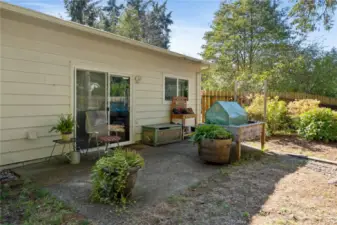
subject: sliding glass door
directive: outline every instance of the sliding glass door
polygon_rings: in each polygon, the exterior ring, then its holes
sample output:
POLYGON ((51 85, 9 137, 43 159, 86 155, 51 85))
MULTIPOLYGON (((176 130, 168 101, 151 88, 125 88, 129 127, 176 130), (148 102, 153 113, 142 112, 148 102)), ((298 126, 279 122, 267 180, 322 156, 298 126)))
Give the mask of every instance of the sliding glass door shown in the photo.
POLYGON ((89 135, 91 131, 88 125, 92 126, 106 124, 106 130, 99 130, 99 136, 110 135, 117 135, 121 137, 121 142, 126 142, 130 141, 130 77, 111 75, 104 72, 99 72, 77 69, 75 73, 75 109, 76 121, 78 125, 76 129, 76 138, 82 141, 78 142, 78 144, 83 149, 92 148, 96 147, 96 143, 95 138, 89 140, 89 135))

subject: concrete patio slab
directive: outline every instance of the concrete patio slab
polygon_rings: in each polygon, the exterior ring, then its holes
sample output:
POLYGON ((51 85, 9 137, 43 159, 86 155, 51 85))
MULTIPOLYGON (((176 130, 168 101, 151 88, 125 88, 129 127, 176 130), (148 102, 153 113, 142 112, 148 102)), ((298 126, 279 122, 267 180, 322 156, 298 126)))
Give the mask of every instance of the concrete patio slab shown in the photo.
MULTIPOLYGON (((134 146, 145 159, 145 167, 139 171, 137 181, 133 193, 133 198, 136 202, 130 209, 130 211, 142 210, 144 208, 166 198, 171 195, 179 192, 196 183, 207 178, 215 173, 219 168, 219 166, 206 164, 200 161, 197 151, 197 147, 192 145, 189 141, 182 142, 158 147, 142 146, 134 146)), ((44 186, 56 196, 62 200, 68 203, 75 208, 82 214, 93 220, 99 224, 116 224, 124 218, 116 215, 114 207, 107 205, 91 203, 89 199, 91 191, 90 171, 95 161, 91 160, 84 160, 78 165, 72 165, 58 162, 55 160, 50 163, 41 163, 27 166, 14 170, 25 177, 29 177, 34 181, 44 186)))

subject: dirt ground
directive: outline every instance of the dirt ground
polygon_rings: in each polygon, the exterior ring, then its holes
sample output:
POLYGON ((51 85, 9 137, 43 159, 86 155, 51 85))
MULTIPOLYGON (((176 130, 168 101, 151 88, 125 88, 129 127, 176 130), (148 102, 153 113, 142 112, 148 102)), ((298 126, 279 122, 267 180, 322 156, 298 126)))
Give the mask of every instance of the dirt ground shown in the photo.
MULTIPOLYGON (((318 142, 312 141, 308 141, 300 138, 295 135, 281 135, 268 138, 266 148, 273 151, 287 153, 301 154, 306 156, 310 156, 335 161, 337 161, 337 142, 331 143, 318 142)), ((259 147, 260 145, 259 141, 253 141, 251 142, 246 142, 250 145, 254 146, 259 147)))
POLYGON ((156 205, 146 209, 140 214, 133 215, 130 219, 122 224, 139 225, 143 224, 182 225, 225 225, 248 224, 259 225, 266 224, 270 225, 279 224, 337 225, 337 186, 328 184, 328 180, 337 176, 337 166, 300 160, 289 156, 269 155, 246 162, 222 168, 219 174, 213 176, 206 180, 191 187, 180 195, 175 195, 156 205))

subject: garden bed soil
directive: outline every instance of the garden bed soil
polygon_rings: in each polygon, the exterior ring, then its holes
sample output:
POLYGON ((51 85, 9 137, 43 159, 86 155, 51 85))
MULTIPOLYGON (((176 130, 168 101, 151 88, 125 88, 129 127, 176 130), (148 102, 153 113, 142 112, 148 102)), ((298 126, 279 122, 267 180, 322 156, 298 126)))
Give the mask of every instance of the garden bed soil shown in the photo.
MULTIPOLYGON (((322 142, 312 141, 308 141, 299 137, 295 135, 277 135, 279 136, 268 137, 266 148, 270 151, 274 151, 278 152, 287 153, 302 154, 300 155, 315 157, 329 160, 337 162, 337 142, 326 143, 322 142)), ((246 143, 255 147, 259 147, 260 144, 259 141, 251 141, 246 143)))

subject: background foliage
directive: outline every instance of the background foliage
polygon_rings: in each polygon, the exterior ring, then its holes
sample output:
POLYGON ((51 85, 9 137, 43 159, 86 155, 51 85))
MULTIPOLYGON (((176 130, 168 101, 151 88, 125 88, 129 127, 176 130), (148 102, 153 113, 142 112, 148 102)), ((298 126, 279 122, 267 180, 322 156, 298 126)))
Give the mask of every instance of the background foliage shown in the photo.
POLYGON ((133 39, 145 42, 149 44, 168 49, 170 42, 170 27, 173 23, 171 16, 172 12, 168 12, 166 1, 162 2, 161 4, 155 1, 139 0, 125 0, 122 4, 118 4, 119 1, 115 0, 108 0, 102 7, 102 1, 90 0, 64 0, 65 7, 68 14, 72 21, 121 35, 133 39))
POLYGON ((264 79, 268 81, 268 90, 273 91, 285 91, 309 93, 333 97, 337 97, 337 52, 335 48, 327 51, 318 43, 307 41, 307 33, 315 29, 315 25, 325 16, 327 20, 323 21, 327 29, 332 23, 330 16, 336 1, 331 1, 330 5, 326 2, 295 1, 293 8, 289 9, 280 6, 279 1, 239 0, 222 2, 220 8, 215 14, 210 30, 204 36, 206 43, 201 54, 204 60, 214 63, 211 68, 203 72, 202 87, 209 90, 233 89, 234 81, 242 81, 240 89, 244 91, 261 91, 264 79), (319 15, 322 9, 327 9, 323 14, 319 15))

